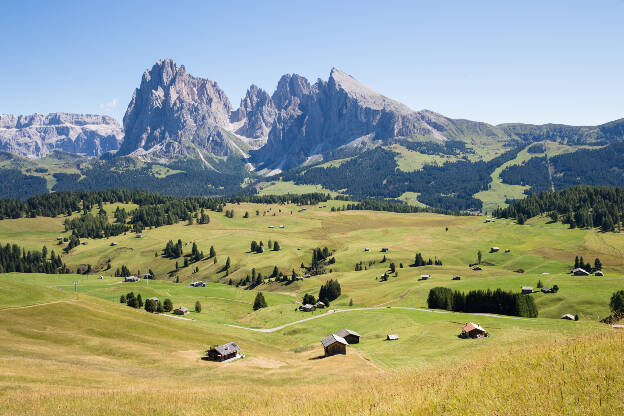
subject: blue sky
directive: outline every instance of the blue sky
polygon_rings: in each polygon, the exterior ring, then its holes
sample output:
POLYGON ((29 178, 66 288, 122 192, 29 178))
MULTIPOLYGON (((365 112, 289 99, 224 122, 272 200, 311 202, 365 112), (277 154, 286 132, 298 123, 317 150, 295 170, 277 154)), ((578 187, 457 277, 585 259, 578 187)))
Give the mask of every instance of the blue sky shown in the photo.
POLYGON ((251 82, 272 93, 281 74, 298 73, 312 80, 326 78, 334 65, 376 90, 417 110, 427 108, 451 117, 498 123, 506 122, 596 124, 624 117, 624 0, 568 1, 429 1, 318 1, 310 2, 210 1, 6 1, 0 3, 0 113, 28 114, 58 111, 109 114, 121 120, 134 89, 138 86, 143 71, 160 58, 169 57, 186 66, 188 73, 217 81, 236 107, 251 82))

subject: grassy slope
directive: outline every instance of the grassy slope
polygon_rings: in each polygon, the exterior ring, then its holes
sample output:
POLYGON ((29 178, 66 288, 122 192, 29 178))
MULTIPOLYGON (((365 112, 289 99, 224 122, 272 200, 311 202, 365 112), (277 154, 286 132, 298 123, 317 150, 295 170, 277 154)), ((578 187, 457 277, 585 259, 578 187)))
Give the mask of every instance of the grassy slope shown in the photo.
POLYGON ((259 193, 262 195, 274 195, 297 194, 301 194, 319 192, 329 194, 333 196, 337 195, 339 193, 325 189, 320 185, 298 185, 291 181, 275 181, 263 186, 259 193))
MULTIPOLYGON (((462 413, 465 398, 484 397, 484 413, 518 413, 518 409, 529 409, 528 414, 569 413, 574 405, 584 413, 596 413, 596 404, 581 393, 603 398, 603 409, 617 411, 619 390, 610 389, 622 376, 622 360, 609 360, 607 353, 623 339, 608 337, 609 329, 595 321, 608 313, 607 301, 613 290, 623 287, 622 235, 571 229, 537 219, 522 227, 505 222, 483 223, 483 218, 354 211, 331 213, 330 208, 343 202, 330 201, 327 208, 311 207, 300 214, 295 206, 236 205, 233 220, 212 212, 210 225, 175 225, 145 231, 143 240, 131 233, 108 240, 91 240, 64 258, 72 266, 86 262, 99 265, 111 256, 114 269, 123 263, 142 270, 153 268, 160 280, 126 284, 104 272, 104 280, 92 276, 3 274, 0 280, 0 402, 9 414, 74 414, 144 414, 269 414, 339 414, 462 413), (167 274, 176 260, 154 257, 154 252, 176 237, 197 242, 206 253, 212 243, 217 250, 219 262, 201 261, 199 274, 183 268, 179 274, 182 280, 228 280, 218 269, 228 255, 235 270, 229 277, 242 278, 253 266, 265 273, 275 264, 286 271, 308 262, 311 248, 324 244, 336 250, 334 273, 287 285, 267 282, 258 288, 264 292, 270 307, 254 312, 251 307, 255 292, 213 282, 203 289, 174 283, 167 274), (526 284, 536 286, 537 281, 562 287, 557 295, 535 294, 541 318, 528 320, 404 309, 388 309, 384 306, 425 307, 429 288, 442 285, 464 290, 502 287, 513 291, 526 284), (321 283, 329 277, 340 279, 344 295, 332 304, 333 309, 352 309, 382 305, 380 309, 334 313, 267 334, 229 327, 224 324, 267 328, 322 314, 297 312, 292 302, 307 292, 316 294, 321 283), (202 301, 203 313, 187 315, 188 321, 149 314, 118 304, 119 295, 131 290, 146 297, 171 298, 176 306, 202 301), (350 347, 348 356, 321 359, 320 338, 345 326, 362 333, 362 343, 350 347), (234 340, 245 349, 246 359, 222 366, 200 360, 202 352, 209 344, 234 340), (603 278, 569 277, 569 263, 577 253, 588 259, 602 258, 607 276, 603 278), (492 337, 477 342, 457 339, 460 324, 475 320, 490 330, 492 337), (383 283, 375 279, 388 267, 381 263, 380 247, 389 247, 388 260, 404 264, 398 275, 383 283), (259 255, 247 253, 249 240, 279 240, 284 250, 259 255), (408 268, 415 251, 444 259, 443 267, 408 268), (471 272, 466 265, 474 260, 480 248, 488 265, 480 272, 471 272), (557 319, 563 312, 580 313, 580 323, 557 319), (353 272, 354 263, 376 261, 367 271, 353 272), (492 244, 511 249, 511 253, 486 253, 492 244), (387 333, 398 333, 402 339, 394 343, 383 341, 387 333), (614 382, 599 389, 593 385, 606 378, 614 382), (418 281, 421 273, 432 273, 430 281, 418 281), (462 274, 462 281, 450 281, 453 274, 462 274), (531 349, 518 351, 509 356, 520 344, 531 349), (73 281, 78 281, 78 295, 73 294, 73 281), (284 229, 266 227, 284 223, 284 229), (523 267, 524 275, 512 272, 523 267), (251 218, 241 218, 249 210, 251 218)), ((0 241, 17 242, 31 248, 54 244, 56 236, 62 233, 62 218, 0 220, 0 241)), ((116 207, 106 206, 109 216, 116 207)))
MULTIPOLYGON (((268 335, 239 331, 226 335, 223 327, 156 316, 79 294, 76 299, 65 299, 59 290, 42 288, 50 297, 59 296, 57 303, 25 308, 0 309, 0 404, 7 415, 30 414, 157 414, 243 414, 354 414, 616 414, 622 411, 622 393, 619 387, 624 380, 624 362, 613 357, 613 351, 621 347, 624 338, 613 331, 605 331, 586 337, 561 338, 545 332, 542 337, 531 337, 530 331, 521 324, 505 335, 492 321, 493 338, 469 342, 455 338, 456 328, 435 325, 437 318, 414 316, 413 334, 391 344, 369 336, 346 356, 317 360, 320 347, 295 352, 275 344, 268 335), (424 351, 432 356, 439 347, 450 360, 438 357, 438 362, 421 357, 430 367, 418 370, 389 371, 367 360, 372 352, 387 358, 424 351), (244 347, 248 358, 224 365, 201 361, 201 352, 207 345, 227 341, 231 335, 244 347), (531 339, 531 348, 510 345, 492 349, 485 345, 497 337, 512 337, 526 345, 531 339), (432 330, 446 332, 451 346, 432 342, 432 330), (478 397, 481 405, 476 408, 466 408, 465 403, 478 397)), ((365 319, 370 322, 406 324, 399 311, 392 311, 393 317, 374 312, 365 319)), ((307 335, 305 331, 273 336, 294 338, 307 335)))

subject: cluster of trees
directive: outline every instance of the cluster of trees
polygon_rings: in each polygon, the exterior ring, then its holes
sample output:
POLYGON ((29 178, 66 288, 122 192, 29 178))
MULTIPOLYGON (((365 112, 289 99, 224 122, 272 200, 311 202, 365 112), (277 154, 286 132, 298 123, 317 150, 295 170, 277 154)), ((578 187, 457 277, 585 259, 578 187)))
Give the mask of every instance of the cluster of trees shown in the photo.
POLYGON ((337 280, 330 279, 323 284, 319 290, 318 299, 322 301, 327 305, 332 301, 338 298, 341 294, 341 286, 337 280))
POLYGON ((64 249, 65 252, 67 253, 73 249, 74 248, 80 245, 80 241, 78 237, 76 235, 72 234, 69 238, 68 244, 64 249))
POLYGON ((234 216, 234 210, 232 209, 230 210, 226 210, 225 212, 225 216, 228 218, 233 218, 234 216))
POLYGON ((256 296, 254 301, 253 308, 254 311, 268 306, 266 301, 262 292, 258 292, 256 296))
POLYGON ((63 263, 60 255, 56 255, 53 249, 48 255, 48 249, 44 246, 41 251, 33 250, 27 251, 16 244, 7 244, 3 246, 0 244, 0 273, 18 272, 29 273, 44 273, 53 274, 70 273, 69 268, 63 263))
POLYGON ((576 256, 575 259, 573 268, 581 268, 589 272, 592 272, 602 270, 602 264, 599 258, 595 258, 594 264, 593 268, 590 262, 585 263, 583 256, 576 256))
POLYGON ((36 195, 46 193, 48 192, 46 179, 36 175, 28 175, 23 173, 17 169, 2 169, 0 171, 4 180, 0 182, 0 197, 5 198, 9 198, 24 199, 36 195))
POLYGON ((205 213, 204 209, 202 208, 199 216, 197 222, 199 224, 208 224, 210 223, 210 219, 209 215, 205 213))
POLYGON ((264 252, 264 244, 261 240, 259 244, 254 240, 253 240, 250 245, 250 251, 254 253, 260 253, 264 252))
POLYGON ((163 256, 165 257, 174 258, 178 258, 182 256, 183 254, 183 245, 181 239, 178 239, 177 243, 174 244, 172 240, 169 240, 166 245, 165 249, 163 251, 163 256))
POLYGON ((129 269, 126 265, 122 265, 121 268, 117 268, 115 274, 116 277, 128 277, 132 275, 129 269))
POLYGON ((455 211, 431 207, 423 207, 411 205, 399 200, 387 200, 365 199, 361 201, 345 204, 341 207, 332 207, 331 212, 351 210, 361 210, 380 211, 402 213, 415 213, 426 212, 443 214, 448 215, 462 215, 457 211, 455 211))
POLYGON ((420 252, 416 253, 414 262, 412 266, 413 267, 419 267, 429 265, 443 266, 442 260, 436 258, 433 260, 430 258, 427 259, 429 260, 425 260, 420 252))
POLYGON ((104 210, 100 210, 98 215, 95 216, 89 213, 80 216, 72 219, 67 219, 64 221, 65 231, 72 231, 72 234, 80 238, 103 238, 120 235, 129 230, 129 227, 124 223, 110 223, 104 210))
POLYGON ((599 227, 603 232, 620 231, 624 217, 624 188, 619 188, 600 186, 589 186, 581 185, 567 188, 560 191, 532 194, 522 200, 514 201, 507 207, 497 209, 491 214, 500 218, 517 218, 519 223, 526 219, 546 214, 555 222, 559 221, 565 224, 569 224, 570 228, 588 228, 599 227))
POLYGON ((311 265, 308 270, 311 275, 319 275, 325 273, 325 266, 329 259, 331 255, 330 250, 326 247, 322 248, 318 247, 313 249, 311 265))
POLYGON ((143 301, 140 293, 135 296, 134 292, 130 292, 125 295, 121 295, 120 299, 120 303, 124 303, 128 305, 126 306, 132 307, 138 309, 143 307, 144 306, 144 302, 143 301))
POLYGON ((459 291, 444 287, 437 287, 430 290, 427 301, 429 309, 444 309, 458 312, 477 313, 492 313, 496 314, 534 318, 538 316, 538 310, 536 305, 532 296, 527 295, 523 295, 519 293, 507 292, 500 289, 493 290, 474 290, 470 291, 466 294, 459 291))

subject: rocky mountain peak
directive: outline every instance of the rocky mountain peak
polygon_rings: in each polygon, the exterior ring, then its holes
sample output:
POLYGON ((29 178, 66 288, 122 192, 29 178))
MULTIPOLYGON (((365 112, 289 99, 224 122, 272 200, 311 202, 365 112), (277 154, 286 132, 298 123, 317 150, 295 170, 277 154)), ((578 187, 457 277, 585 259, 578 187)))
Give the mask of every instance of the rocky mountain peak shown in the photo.
POLYGON ((230 121, 234 124, 235 132, 240 135, 255 139, 266 138, 269 130, 277 114, 277 112, 270 95, 264 90, 253 84, 247 90, 245 97, 241 100, 240 107, 231 114, 230 121))
POLYGON ((353 77, 336 68, 332 68, 328 82, 330 87, 335 89, 344 91, 348 96, 358 101, 359 104, 365 107, 377 110, 383 110, 395 112, 403 114, 408 114, 414 112, 409 107, 397 101, 391 99, 385 96, 363 84, 353 77))
POLYGON ((224 91, 220 89, 217 83, 210 80, 189 75, 184 66, 177 66, 172 59, 162 59, 143 74, 140 87, 136 89, 124 117, 125 138, 119 153, 122 155, 134 153, 148 158, 151 153, 156 157, 170 157, 163 153, 165 148, 183 155, 188 149, 188 145, 195 147, 199 146, 209 152, 219 155, 230 155, 235 149, 227 143, 226 137, 222 133, 217 134, 217 130, 228 126, 232 107, 224 91))

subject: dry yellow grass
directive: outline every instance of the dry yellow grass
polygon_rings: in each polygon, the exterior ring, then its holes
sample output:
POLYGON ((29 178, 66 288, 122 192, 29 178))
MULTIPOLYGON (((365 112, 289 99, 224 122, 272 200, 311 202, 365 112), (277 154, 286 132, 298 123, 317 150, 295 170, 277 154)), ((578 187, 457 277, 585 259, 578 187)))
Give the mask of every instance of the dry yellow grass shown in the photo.
POLYGON ((118 386, 107 385, 104 389, 94 385, 75 388, 50 388, 40 385, 25 389, 5 390, 0 400, 5 415, 78 414, 101 415, 172 415, 269 415, 363 415, 405 415, 409 414, 442 415, 614 415, 624 413, 624 362, 621 358, 624 346, 624 334, 610 331, 600 335, 537 347, 525 348, 451 368, 439 370, 361 373, 357 376, 338 376, 308 385, 303 377, 286 385, 274 385, 271 381, 250 383, 234 376, 230 382, 205 380, 192 382, 172 374, 170 379, 146 377, 144 381, 118 379, 118 386))

